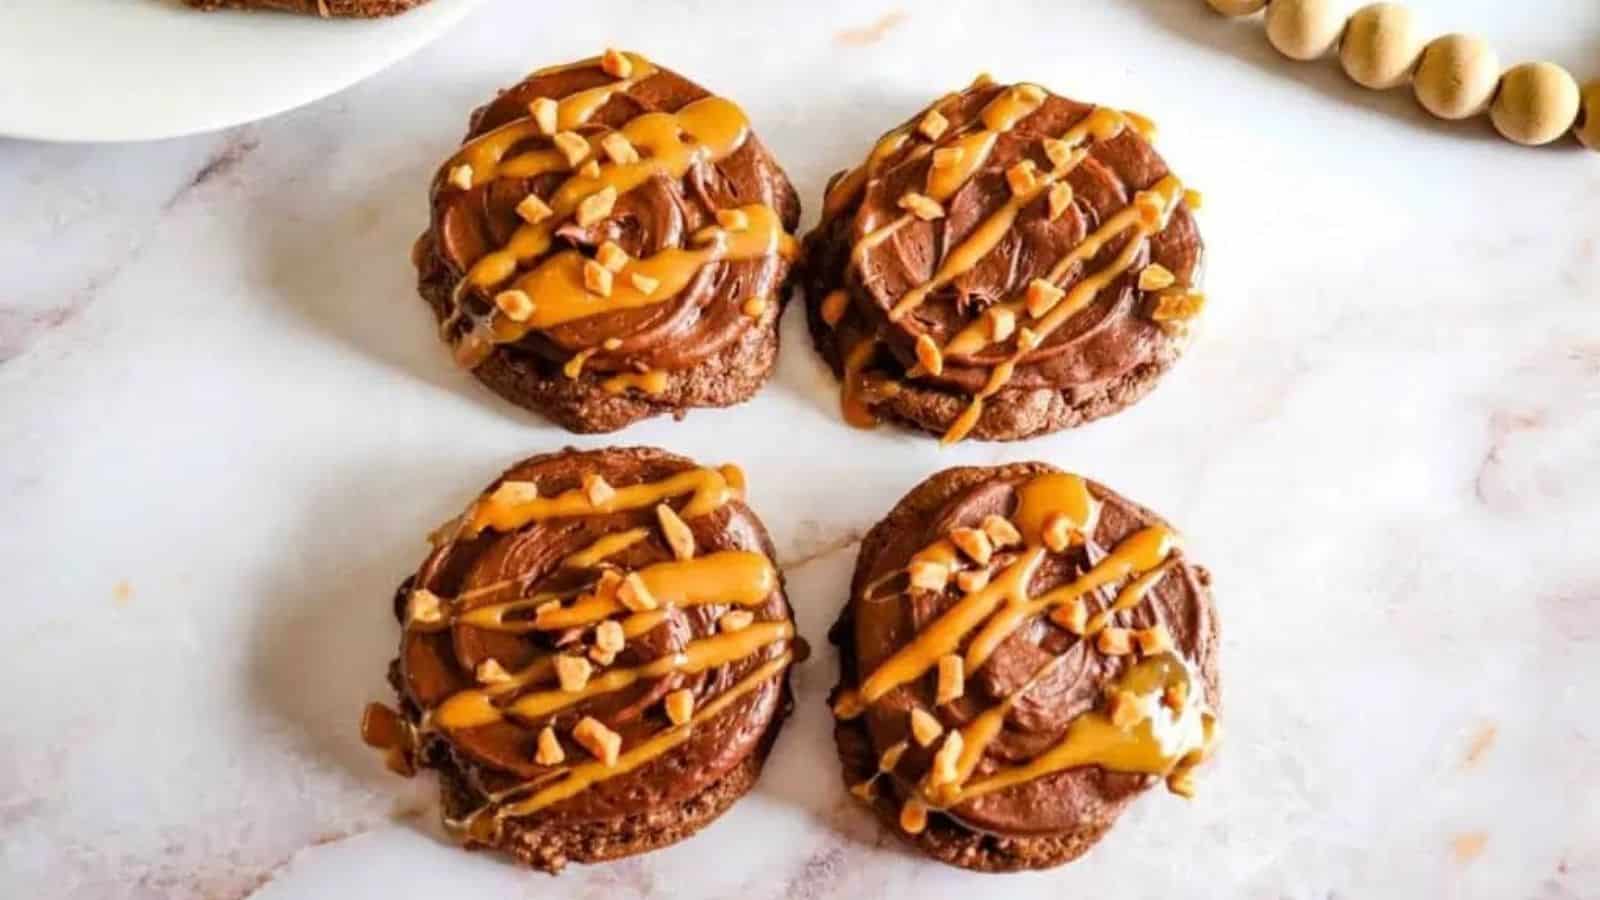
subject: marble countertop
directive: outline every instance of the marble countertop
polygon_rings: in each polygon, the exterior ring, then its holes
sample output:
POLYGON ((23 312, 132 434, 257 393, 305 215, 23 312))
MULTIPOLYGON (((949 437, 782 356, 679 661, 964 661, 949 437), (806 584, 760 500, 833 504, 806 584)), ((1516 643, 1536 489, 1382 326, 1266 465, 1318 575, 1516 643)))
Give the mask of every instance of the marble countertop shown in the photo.
MULTIPOLYGON (((469 17, 449 40, 330 100, 262 123, 193 139, 129 146, 0 145, 0 557, 8 612, 0 636, 0 895, 31 898, 802 897, 1116 896, 1121 898, 1600 897, 1600 552, 1600 156, 1575 148, 1518 150, 1479 127, 1434 124, 1403 95, 1360 92, 1330 65, 1292 67, 1273 56, 1256 26, 1218 20, 1197 0, 752 4, 703 0, 542 4, 496 0, 469 17), (791 314, 779 374, 753 403, 581 439, 500 403, 450 363, 413 288, 408 248, 425 220, 425 184, 476 103, 535 65, 586 55, 610 42, 649 53, 741 101, 814 210, 827 175, 857 159, 878 132, 979 70, 1146 112, 1160 123, 1163 152, 1205 194, 1211 304, 1197 344, 1150 399, 1111 420, 1030 443, 951 448, 891 430, 853 432, 837 418, 834 383, 791 314), (747 468, 752 502, 775 534, 804 633, 820 652, 798 671, 799 706, 757 790, 699 837, 656 854, 548 878, 444 842, 432 781, 393 778, 355 734, 363 703, 388 696, 383 673, 398 641, 388 597, 423 552, 423 535, 507 464, 535 450, 642 442, 747 468), (942 466, 1040 458, 1089 474, 1168 514, 1215 573, 1225 634, 1226 740, 1192 802, 1153 792, 1083 861, 1049 873, 983 877, 915 860, 850 802, 839 783, 823 698, 836 673, 824 633, 842 601, 858 535, 914 483, 942 466)), ((1431 24, 1490 35, 1508 58, 1547 56, 1581 69, 1600 50, 1600 9, 1590 0, 1547 0, 1536 15, 1492 0, 1413 0, 1431 24)))

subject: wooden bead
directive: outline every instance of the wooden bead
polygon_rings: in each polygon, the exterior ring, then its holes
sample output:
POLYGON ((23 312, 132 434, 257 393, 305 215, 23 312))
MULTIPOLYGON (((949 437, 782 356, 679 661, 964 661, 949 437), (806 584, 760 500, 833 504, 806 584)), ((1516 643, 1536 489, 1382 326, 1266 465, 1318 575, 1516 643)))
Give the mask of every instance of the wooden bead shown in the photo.
POLYGON ((1406 80, 1422 49, 1423 40, 1418 30, 1415 17, 1406 7, 1396 3, 1374 3, 1359 10, 1348 21, 1340 45, 1340 62, 1347 75, 1358 84, 1374 90, 1384 90, 1397 86, 1406 80))
POLYGON ((1582 92, 1582 110, 1575 132, 1579 140, 1586 146, 1593 150, 1600 151, 1600 80, 1588 82, 1582 92))
POLYGON ((1507 139, 1526 145, 1541 145, 1556 140, 1572 127, 1578 115, 1580 104, 1580 91, 1573 77, 1562 68, 1550 63, 1537 62, 1520 64, 1506 71, 1501 79, 1499 90, 1490 107, 1491 118, 1497 130, 1507 139))
POLYGON ((1440 118, 1452 120, 1463 119, 1477 114, 1488 106, 1499 80, 1500 67, 1497 53, 1479 37, 1463 34, 1449 34, 1434 40, 1424 48, 1413 77, 1413 88, 1418 102, 1430 113, 1440 118))
POLYGON ((1302 61, 1314 60, 1326 55, 1338 42, 1345 24, 1336 0, 1274 0, 1267 7, 1265 22, 1268 39, 1279 52, 1290 58, 1302 61))
POLYGON ((1206 0, 1209 6, 1218 13, 1230 17, 1241 17, 1255 14, 1264 8, 1267 4, 1267 0, 1206 0))

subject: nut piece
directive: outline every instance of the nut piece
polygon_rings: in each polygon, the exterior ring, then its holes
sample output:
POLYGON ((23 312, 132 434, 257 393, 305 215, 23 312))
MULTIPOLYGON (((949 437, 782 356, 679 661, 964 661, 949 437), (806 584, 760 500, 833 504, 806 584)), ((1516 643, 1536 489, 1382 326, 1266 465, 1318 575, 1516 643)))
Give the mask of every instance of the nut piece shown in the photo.
POLYGON ((607 240, 596 251, 596 260, 607 270, 614 273, 619 272, 627 265, 631 258, 620 246, 613 241, 607 240))
POLYGON ((1096 648, 1103 654, 1109 656, 1117 656, 1126 655, 1132 652, 1133 645, 1132 634, 1127 628, 1109 627, 1101 631, 1096 638, 1096 648))
POLYGON ((974 569, 960 572, 955 575, 956 584, 964 593, 974 593, 987 587, 991 580, 991 576, 987 569, 974 569))
POLYGON ((506 317, 517 322, 523 322, 532 316, 535 308, 531 298, 525 291, 512 289, 497 293, 494 298, 495 304, 506 317))
POLYGON ((1162 704, 1176 715, 1180 713, 1187 701, 1188 691, 1187 682, 1176 682, 1167 686, 1163 691, 1162 704))
POLYGON ((601 171, 598 160, 591 158, 578 167, 578 174, 586 178, 593 179, 599 179, 601 171))
POLYGON ((996 514, 990 514, 985 517, 981 524, 982 529, 988 536, 994 547, 1000 549, 1020 545, 1022 541, 1022 537, 1015 525, 1006 518, 996 514))
POLYGON ((746 299, 741 306, 741 310, 743 314, 751 318, 760 318, 767 308, 767 302, 765 297, 757 295, 746 299))
POLYGON ((467 190, 472 187, 474 174, 472 166, 465 164, 461 164, 452 169, 448 177, 450 185, 462 190, 467 190))
POLYGON ((410 595, 407 602, 406 615, 407 623, 435 624, 443 620, 442 601, 437 595, 426 589, 416 589, 410 595))
POLYGON ((625 636, 623 628, 619 622, 607 619, 598 624, 595 629, 595 644, 597 648, 606 653, 614 654, 620 652, 625 647, 625 636))
POLYGON ((936 109, 932 109, 922 118, 917 127, 918 132, 931 141, 937 141, 949 127, 949 120, 936 109))
POLYGON ((1159 624, 1153 627, 1137 630, 1134 635, 1140 651, 1144 655, 1148 656, 1170 651, 1174 646, 1170 632, 1165 625, 1159 624))
POLYGON ((937 344, 930 335, 922 334, 917 339, 915 347, 916 356, 919 362, 928 373, 935 376, 941 375, 943 368, 943 360, 941 351, 937 344))
POLYGON ((479 663, 475 670, 476 680, 481 684, 489 685, 502 684, 512 681, 512 677, 494 658, 488 658, 479 663))
POLYGON ((1138 276, 1138 288, 1143 291, 1155 291, 1165 289, 1175 283, 1177 277, 1162 265, 1153 263, 1145 267, 1138 276))
POLYGON ((993 546, 988 536, 984 531, 974 528, 955 528, 950 533, 950 540, 965 554, 976 563, 981 566, 988 565, 993 553, 993 546))
POLYGON ((1042 143, 1045 154, 1055 168, 1060 169, 1069 167, 1073 160, 1074 150, 1072 145, 1066 141, 1054 138, 1043 138, 1042 143))
POLYGON ((892 745, 884 751, 880 757, 878 765, 881 772, 892 772, 896 769, 908 746, 906 742, 902 740, 892 745))
POLYGON ((1118 690, 1111 693, 1108 699, 1108 716, 1115 727, 1127 731, 1144 720, 1145 715, 1135 695, 1127 691, 1118 690))
POLYGON ((951 730, 933 758, 928 778, 931 785, 936 786, 956 783, 959 777, 958 763, 964 747, 964 740, 960 731, 951 730))
POLYGON ((831 328, 837 326, 847 310, 849 298, 848 293, 842 289, 838 289, 829 293, 824 299, 821 305, 820 314, 823 321, 831 328))
POLYGON ((959 654, 948 654, 939 658, 936 702, 942 705, 964 696, 964 660, 959 654))
POLYGON ((718 623, 720 630, 725 633, 731 633, 740 631, 750 626, 754 620, 754 614, 747 610, 732 610, 724 614, 719 618, 718 623))
POLYGON ((1031 103, 1042 103, 1047 95, 1045 89, 1036 84, 1028 83, 1016 85, 1015 89, 1017 96, 1031 103))
POLYGON ((596 260, 591 259, 584 262, 582 269, 584 284, 587 291, 602 297, 609 297, 613 289, 613 272, 596 260))
POLYGON ((576 169, 590 153, 590 147, 586 139, 575 132, 569 131, 563 131, 555 134, 552 139, 557 149, 563 156, 570 167, 576 169))
POLYGON ((592 673, 592 667, 589 661, 580 657, 565 655, 560 655, 555 658, 555 667, 559 683, 562 691, 570 693, 580 692, 585 688, 592 673))
POLYGON ((668 505, 664 503, 656 507, 658 522, 666 541, 677 559, 686 560, 694 557, 696 548, 694 536, 691 530, 678 514, 668 505))
POLYGON ((1070 185, 1064 182, 1057 182, 1050 189, 1047 195, 1047 219, 1052 222, 1058 219, 1071 205, 1074 199, 1074 193, 1070 185))
POLYGON ((636 148, 623 133, 614 131, 605 135, 601 140, 601 148, 612 161, 620 165, 639 163, 641 157, 636 148))
POLYGON ((630 282, 635 289, 641 294, 645 296, 650 296, 657 290, 660 285, 660 280, 640 273, 634 273, 630 275, 630 282))
POLYGON ((617 189, 613 186, 608 186, 587 197, 578 204, 575 218, 578 224, 583 227, 588 227, 599 222, 611 214, 613 208, 617 198, 617 189))
POLYGON ((557 765, 565 761, 565 753, 553 728, 547 726, 541 730, 537 740, 537 748, 535 756, 535 762, 541 765, 550 766, 557 765))
POLYGON ((749 226, 749 219, 747 213, 740 209, 718 209, 715 216, 718 225, 730 232, 737 232, 746 230, 749 226))
POLYGON ((1439 37, 1426 45, 1413 74, 1413 89, 1417 102, 1433 115, 1448 120, 1457 120, 1474 116, 1488 106, 1498 85, 1501 71, 1498 55, 1488 43, 1475 36, 1457 33, 1439 37))
POLYGON ((933 151, 931 158, 931 164, 934 169, 949 169, 958 166, 964 158, 966 152, 960 147, 947 147, 933 151))
POLYGON ((559 104, 553 99, 546 97, 539 97, 530 102, 529 107, 530 114, 540 133, 552 137, 558 130, 558 120, 559 104))
POLYGON ((912 734, 917 743, 921 746, 926 747, 932 744, 944 731, 942 724, 932 715, 920 707, 916 707, 911 710, 909 722, 912 734))
POLYGON ((692 716, 694 708, 694 694, 688 689, 682 689, 671 692, 667 695, 664 702, 665 711, 668 718, 674 725, 682 725, 689 721, 692 716))
POLYGON ((1168 776, 1166 783, 1170 793, 1192 800, 1196 792, 1196 783, 1191 769, 1181 769, 1168 776))
POLYGON ((1088 617, 1087 606, 1081 598, 1076 598, 1053 611, 1050 615, 1051 621, 1073 634, 1083 636, 1087 629, 1088 617))
POLYGON ((950 577, 950 570, 947 566, 937 563, 925 561, 913 561, 909 567, 910 583, 912 587, 932 591, 943 591, 947 585, 950 577))
POLYGON ((908 192, 899 198, 897 205, 902 209, 925 221, 932 221, 943 217, 945 213, 941 203, 923 194, 914 192, 908 192))
POLYGON ((590 660, 595 664, 602 667, 611 665, 615 660, 616 656, 616 652, 605 650, 597 646, 589 647, 587 655, 590 660))
POLYGON ((1025 305, 1030 315, 1035 318, 1040 318, 1049 312, 1063 298, 1065 291, 1043 278, 1035 278, 1029 284, 1026 292, 1025 305))
POLYGON ((614 766, 619 758, 622 739, 620 735, 605 726, 593 717, 586 716, 578 722, 573 731, 573 738, 594 756, 608 766, 614 766))
POLYGON ((1017 341, 1018 349, 1025 352, 1030 351, 1038 346, 1042 342, 1042 337, 1035 331, 1028 327, 1023 327, 1018 330, 1017 341))
POLYGON ((537 224, 553 215, 553 211, 541 198, 534 194, 530 194, 516 206, 516 212, 524 221, 530 224, 537 224))
POLYGON ((1188 188, 1183 191, 1182 203, 1192 211, 1198 211, 1202 209, 1204 204, 1204 196, 1202 192, 1196 189, 1188 188))
POLYGON ((1006 341, 1014 333, 1016 325, 1016 318, 1013 311, 996 305, 985 312, 991 339, 994 343, 1000 343, 1006 341))
POLYGON ((1198 292, 1174 292, 1160 295, 1155 308, 1151 313, 1151 318, 1158 322, 1182 322, 1198 316, 1205 306, 1205 295, 1198 292))
POLYGON ((1074 522, 1069 516, 1063 513, 1054 513, 1046 518, 1042 536, 1047 548, 1051 551, 1057 553, 1065 552, 1073 543, 1072 539, 1074 522))
POLYGON ((1038 179, 1036 164, 1031 160, 1024 160, 1008 168, 1005 174, 1007 182, 1013 194, 1019 196, 1029 193, 1037 186, 1038 179))
POLYGON ((607 48, 604 52, 601 59, 601 68, 608 74, 619 79, 626 79, 631 75, 633 66, 631 61, 621 52, 613 48, 607 48))
POLYGON ((639 573, 633 572, 624 579, 617 590, 618 600, 630 611, 639 612, 657 609, 658 601, 650 591, 639 573))
POLYGON ((615 489, 600 475, 595 473, 588 473, 583 476, 581 481, 582 489, 593 507, 600 507, 611 501, 616 495, 615 489))

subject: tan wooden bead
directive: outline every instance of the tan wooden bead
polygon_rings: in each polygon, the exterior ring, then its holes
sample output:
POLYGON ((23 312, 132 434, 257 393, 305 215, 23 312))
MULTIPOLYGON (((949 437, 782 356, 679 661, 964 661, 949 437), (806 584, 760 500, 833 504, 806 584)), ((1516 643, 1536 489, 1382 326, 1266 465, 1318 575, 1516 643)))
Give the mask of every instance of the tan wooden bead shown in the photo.
POLYGON ((1230 17, 1241 17, 1255 14, 1263 9, 1267 4, 1267 0, 1206 0, 1209 6, 1218 13, 1230 17))
POLYGON ((1575 131, 1577 137, 1583 144, 1593 150, 1600 151, 1600 79, 1588 83, 1582 90, 1582 110, 1575 131))
POLYGON ((1572 127, 1578 116, 1580 104, 1580 91, 1574 78, 1561 67, 1544 61, 1517 65, 1506 71, 1501 78, 1500 87, 1490 108, 1491 120, 1501 135, 1512 141, 1529 146, 1546 144, 1559 138, 1572 127))
POLYGON ((1307 61, 1318 59, 1330 52, 1339 41, 1345 22, 1336 0, 1274 0, 1267 8, 1265 23, 1268 40, 1280 53, 1292 59, 1307 61))
POLYGON ((1498 84, 1500 68, 1497 54, 1487 42, 1475 36, 1464 34, 1447 34, 1428 43, 1422 53, 1413 76, 1413 89, 1419 104, 1436 117, 1449 120, 1464 119, 1480 113, 1488 106, 1498 84))
POLYGON ((1422 50, 1423 38, 1418 28, 1416 17, 1409 9, 1397 3, 1374 3, 1359 9, 1347 22, 1340 45, 1340 62, 1347 75, 1358 84, 1374 90, 1386 90, 1397 86, 1406 81, 1422 50))

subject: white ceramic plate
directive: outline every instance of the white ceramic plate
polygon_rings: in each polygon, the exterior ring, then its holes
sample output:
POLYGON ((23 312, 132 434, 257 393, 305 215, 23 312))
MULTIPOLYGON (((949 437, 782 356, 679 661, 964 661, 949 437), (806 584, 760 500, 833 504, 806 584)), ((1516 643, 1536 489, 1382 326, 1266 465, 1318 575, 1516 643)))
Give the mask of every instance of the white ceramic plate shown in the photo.
POLYGON ((59 141, 121 141, 165 138, 212 130, 258 119, 320 99, 388 66, 446 31, 483 0, 435 0, 405 14, 384 20, 329 20, 281 13, 197 12, 174 0, 0 0, 0 135, 59 141))

